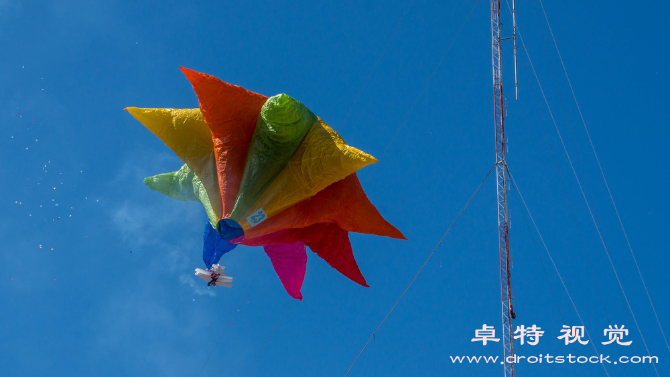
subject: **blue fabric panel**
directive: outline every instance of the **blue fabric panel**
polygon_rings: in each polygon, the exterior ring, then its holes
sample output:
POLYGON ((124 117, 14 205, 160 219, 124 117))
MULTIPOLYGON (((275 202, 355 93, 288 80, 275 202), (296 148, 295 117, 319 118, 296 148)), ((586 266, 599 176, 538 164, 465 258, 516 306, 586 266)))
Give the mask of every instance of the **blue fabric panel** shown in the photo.
POLYGON ((229 241, 244 235, 244 231, 240 225, 235 221, 231 219, 221 219, 218 224, 219 232, 222 238, 229 241))
POLYGON ((217 230, 212 227, 209 222, 206 222, 204 234, 203 256, 203 260, 208 270, 213 264, 217 264, 222 256, 236 247, 237 245, 229 242, 222 237, 217 230))

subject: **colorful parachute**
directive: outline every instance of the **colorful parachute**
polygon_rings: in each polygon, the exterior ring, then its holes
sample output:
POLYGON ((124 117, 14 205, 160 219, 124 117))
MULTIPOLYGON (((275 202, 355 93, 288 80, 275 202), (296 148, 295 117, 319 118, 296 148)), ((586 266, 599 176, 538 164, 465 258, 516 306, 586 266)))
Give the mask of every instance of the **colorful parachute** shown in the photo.
POLYGON ((267 97, 224 82, 212 76, 181 68, 192 85, 199 100, 200 109, 154 109, 126 108, 132 115, 166 144, 186 164, 177 171, 146 178, 144 182, 151 188, 175 199, 202 203, 209 219, 205 226, 203 258, 208 270, 237 245, 263 246, 287 292, 294 298, 302 299, 301 289, 306 269, 306 246, 348 278, 364 286, 368 286, 354 258, 348 231, 405 239, 402 233, 385 220, 367 198, 355 172, 365 166, 378 161, 373 157, 348 145, 335 131, 300 102, 285 94, 267 97))

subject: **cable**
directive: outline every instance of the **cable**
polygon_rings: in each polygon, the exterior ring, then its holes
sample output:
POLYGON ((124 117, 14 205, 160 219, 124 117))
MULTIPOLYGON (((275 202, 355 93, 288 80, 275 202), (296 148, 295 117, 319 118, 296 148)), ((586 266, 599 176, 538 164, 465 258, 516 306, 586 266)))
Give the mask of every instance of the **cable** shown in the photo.
MULTIPOLYGON (((571 168, 586 204, 587 208, 596 228, 596 230, 602 243, 611 266, 618 284, 621 290, 634 321, 648 354, 651 355, 647 346, 645 340, 628 299, 626 295, 613 263, 602 234, 596 223, 593 213, 586 198, 585 194, 566 148, 550 107, 547 100, 542 87, 527 50, 519 28, 517 26, 517 31, 520 38, 523 49, 528 59, 539 88, 549 112, 551 118, 569 162, 571 168)), ((656 370, 656 366, 652 364, 655 370, 656 370)))
MULTIPOLYGON (((514 179, 514 178, 508 168, 508 174, 514 187, 520 198, 531 220, 545 249, 556 272, 577 315, 582 326, 584 326, 584 330, 597 355, 600 354, 597 349, 588 331, 585 326, 580 314, 566 286, 550 253, 536 224, 514 179)), ((604 363, 601 364, 606 374, 609 375, 605 367, 604 363)))
POLYGON ((264 259, 261 265, 254 276, 254 277, 240 300, 236 308, 231 316, 229 320, 229 325, 225 327, 223 331, 211 351, 209 355, 205 361, 199 373, 198 372, 198 377, 201 375, 207 363, 211 357, 214 351, 223 337, 229 327, 232 323, 232 321, 238 311, 239 308, 250 289, 253 284, 258 276, 267 259, 264 259))
MULTIPOLYGON (((581 156, 571 124, 568 116, 566 107, 552 62, 549 51, 536 9, 535 3, 531 1, 538 26, 548 60, 565 117, 581 171, 584 178, 586 189, 593 208, 595 225, 599 230, 601 227, 596 208, 595 201, 592 196, 588 179, 582 161, 581 156)), ((554 154, 553 148, 542 116, 541 115, 542 122, 555 163, 567 198, 570 204, 570 199, 564 184, 558 163, 554 154)), ((583 240, 582 244, 598 291, 608 322, 611 325, 610 319, 608 314, 596 279, 583 240)), ((638 353, 642 355, 638 345, 635 333, 632 333, 638 353)), ((572 215, 579 232, 579 229, 571 203, 570 206, 572 215)), ((622 293, 619 291, 622 302, 625 307, 625 300, 622 293)), ((632 322, 627 310, 624 310, 629 322, 632 322)), ((621 351, 620 347, 617 343, 617 350, 621 356, 621 351)), ((646 366, 643 365, 646 376, 647 374, 646 366)), ((539 105, 536 98, 535 99, 539 112, 539 105)), ((624 370, 627 375, 627 370, 624 365, 624 370)), ((534 90, 532 95, 535 97, 534 90)), ((580 239, 582 238, 580 231, 580 239)))
POLYGON ((647 296, 666 345, 666 347, 670 352, 670 346, 666 337, 659 319, 654 305, 649 293, 633 251, 628 237, 617 208, 603 170, 596 152, 580 107, 575 94, 561 55, 559 50, 552 30, 541 0, 538 0, 541 6, 542 11, 548 26, 564 72, 581 119, 598 166, 616 214, 635 264, 637 270, 644 287, 647 296))
POLYGON ((578 162, 584 179, 588 195, 592 205, 596 221, 598 227, 600 227, 598 215, 593 197, 590 188, 588 177, 585 172, 581 157, 574 133, 571 124, 560 88, 546 41, 544 33, 541 26, 534 2, 531 2, 538 26, 550 67, 556 88, 562 107, 563 112, 577 157, 578 162))
MULTIPOLYGON (((450 50, 478 4, 480 0, 477 0, 467 16, 465 20, 462 24, 435 68, 432 73, 428 80, 423 87, 421 91, 406 114, 402 122, 398 127, 395 132, 392 138, 387 145, 379 159, 382 160, 389 148, 396 138, 399 132, 405 125, 407 121, 409 116, 412 112, 414 108, 430 83, 450 50)), ((366 184, 377 169, 378 164, 375 164, 371 172, 366 180, 366 184)))
POLYGON ((385 54, 387 50, 398 30, 409 10, 414 2, 414 0, 411 0, 409 4, 395 28, 392 34, 383 50, 381 54, 378 58, 372 70, 368 76, 363 86, 358 93, 354 102, 350 108, 343 122, 341 127, 343 128, 352 112, 353 109, 357 103, 362 93, 367 86, 371 78, 382 58, 385 54))
POLYGON ((347 371, 344 375, 346 377, 369 344, 375 336, 375 335, 383 325, 400 302, 414 283, 447 236, 452 228, 470 204, 486 180, 496 167, 495 163, 494 165, 488 172, 466 204, 448 228, 438 243, 434 248, 406 288, 369 338, 352 363, 347 371))
MULTIPOLYGON (((564 325, 567 325, 561 309, 550 280, 544 264, 539 252, 535 239, 533 235, 526 216, 520 201, 518 193, 516 189, 512 184, 513 191, 515 192, 518 204, 522 214, 534 247, 542 268, 551 292, 564 325)), ((583 376, 585 376, 584 370, 581 364, 578 364, 582 372, 583 376)), ((577 353, 574 343, 570 343, 575 353, 577 353)), ((508 171, 509 174, 509 168, 508 171)))
MULTIPOLYGON (((611 325, 611 321, 604 302, 592 265, 586 246, 584 242, 580 228, 577 221, 565 183, 562 176, 561 170, 558 163, 541 110, 539 103, 526 68, 525 62, 523 59, 522 61, 531 92, 534 99, 547 140, 562 186, 564 192, 569 205, 570 211, 581 242, 582 248, 586 257, 593 280, 595 285, 604 311, 609 325, 611 325)), ((621 357, 621 351, 619 345, 617 344, 617 349, 621 357)), ((624 364, 624 371, 628 377, 627 369, 624 364)), ((639 347, 635 338, 637 348, 639 353, 639 347)), ((633 333, 634 339, 636 335, 633 333)), ((628 315, 627 310, 626 313, 628 315)))

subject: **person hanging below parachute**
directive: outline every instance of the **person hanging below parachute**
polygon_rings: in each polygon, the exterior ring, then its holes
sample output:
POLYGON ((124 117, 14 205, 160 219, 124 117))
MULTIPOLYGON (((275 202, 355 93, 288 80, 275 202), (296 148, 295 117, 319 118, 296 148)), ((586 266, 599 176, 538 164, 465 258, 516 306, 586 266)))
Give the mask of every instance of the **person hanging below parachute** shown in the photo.
POLYGON ((348 233, 354 232, 405 239, 402 233, 384 219, 367 197, 356 174, 357 170, 377 161, 374 157, 346 144, 340 135, 299 101, 285 94, 268 97, 222 81, 212 76, 181 67, 199 99, 199 109, 125 108, 141 123, 164 142, 185 163, 178 171, 145 178, 144 183, 150 188, 177 200, 201 202, 208 217, 204 234, 203 259, 207 270, 197 269, 195 274, 211 284, 229 286, 233 279, 224 275, 218 260, 238 245, 262 246, 288 294, 294 298, 302 300, 301 289, 306 271, 307 247, 345 276, 364 287, 369 287, 355 260, 348 233))
POLYGON ((217 264, 213 264, 209 270, 205 270, 198 268, 195 269, 195 275, 206 281, 208 284, 208 286, 221 286, 232 287, 232 282, 233 278, 225 275, 224 270, 226 268, 217 264))

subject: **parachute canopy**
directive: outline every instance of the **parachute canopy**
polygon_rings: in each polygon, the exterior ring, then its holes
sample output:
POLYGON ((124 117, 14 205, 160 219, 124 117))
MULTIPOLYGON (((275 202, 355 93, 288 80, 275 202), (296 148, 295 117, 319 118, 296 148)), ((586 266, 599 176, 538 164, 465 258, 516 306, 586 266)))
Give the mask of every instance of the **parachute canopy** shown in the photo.
POLYGON ((161 174, 144 179, 147 186, 172 198, 184 201, 199 201, 204 207, 209 220, 205 226, 203 258, 208 270, 238 244, 263 247, 287 292, 294 298, 302 299, 301 289, 306 269, 306 246, 349 279, 368 287, 354 258, 348 232, 357 232, 404 239, 403 234, 385 220, 367 198, 356 175, 356 171, 377 161, 374 157, 348 145, 332 128, 299 101, 285 94, 268 97, 222 81, 213 76, 182 68, 199 99, 200 109, 168 109, 126 108, 132 115, 166 144, 185 164, 177 172, 161 174))

